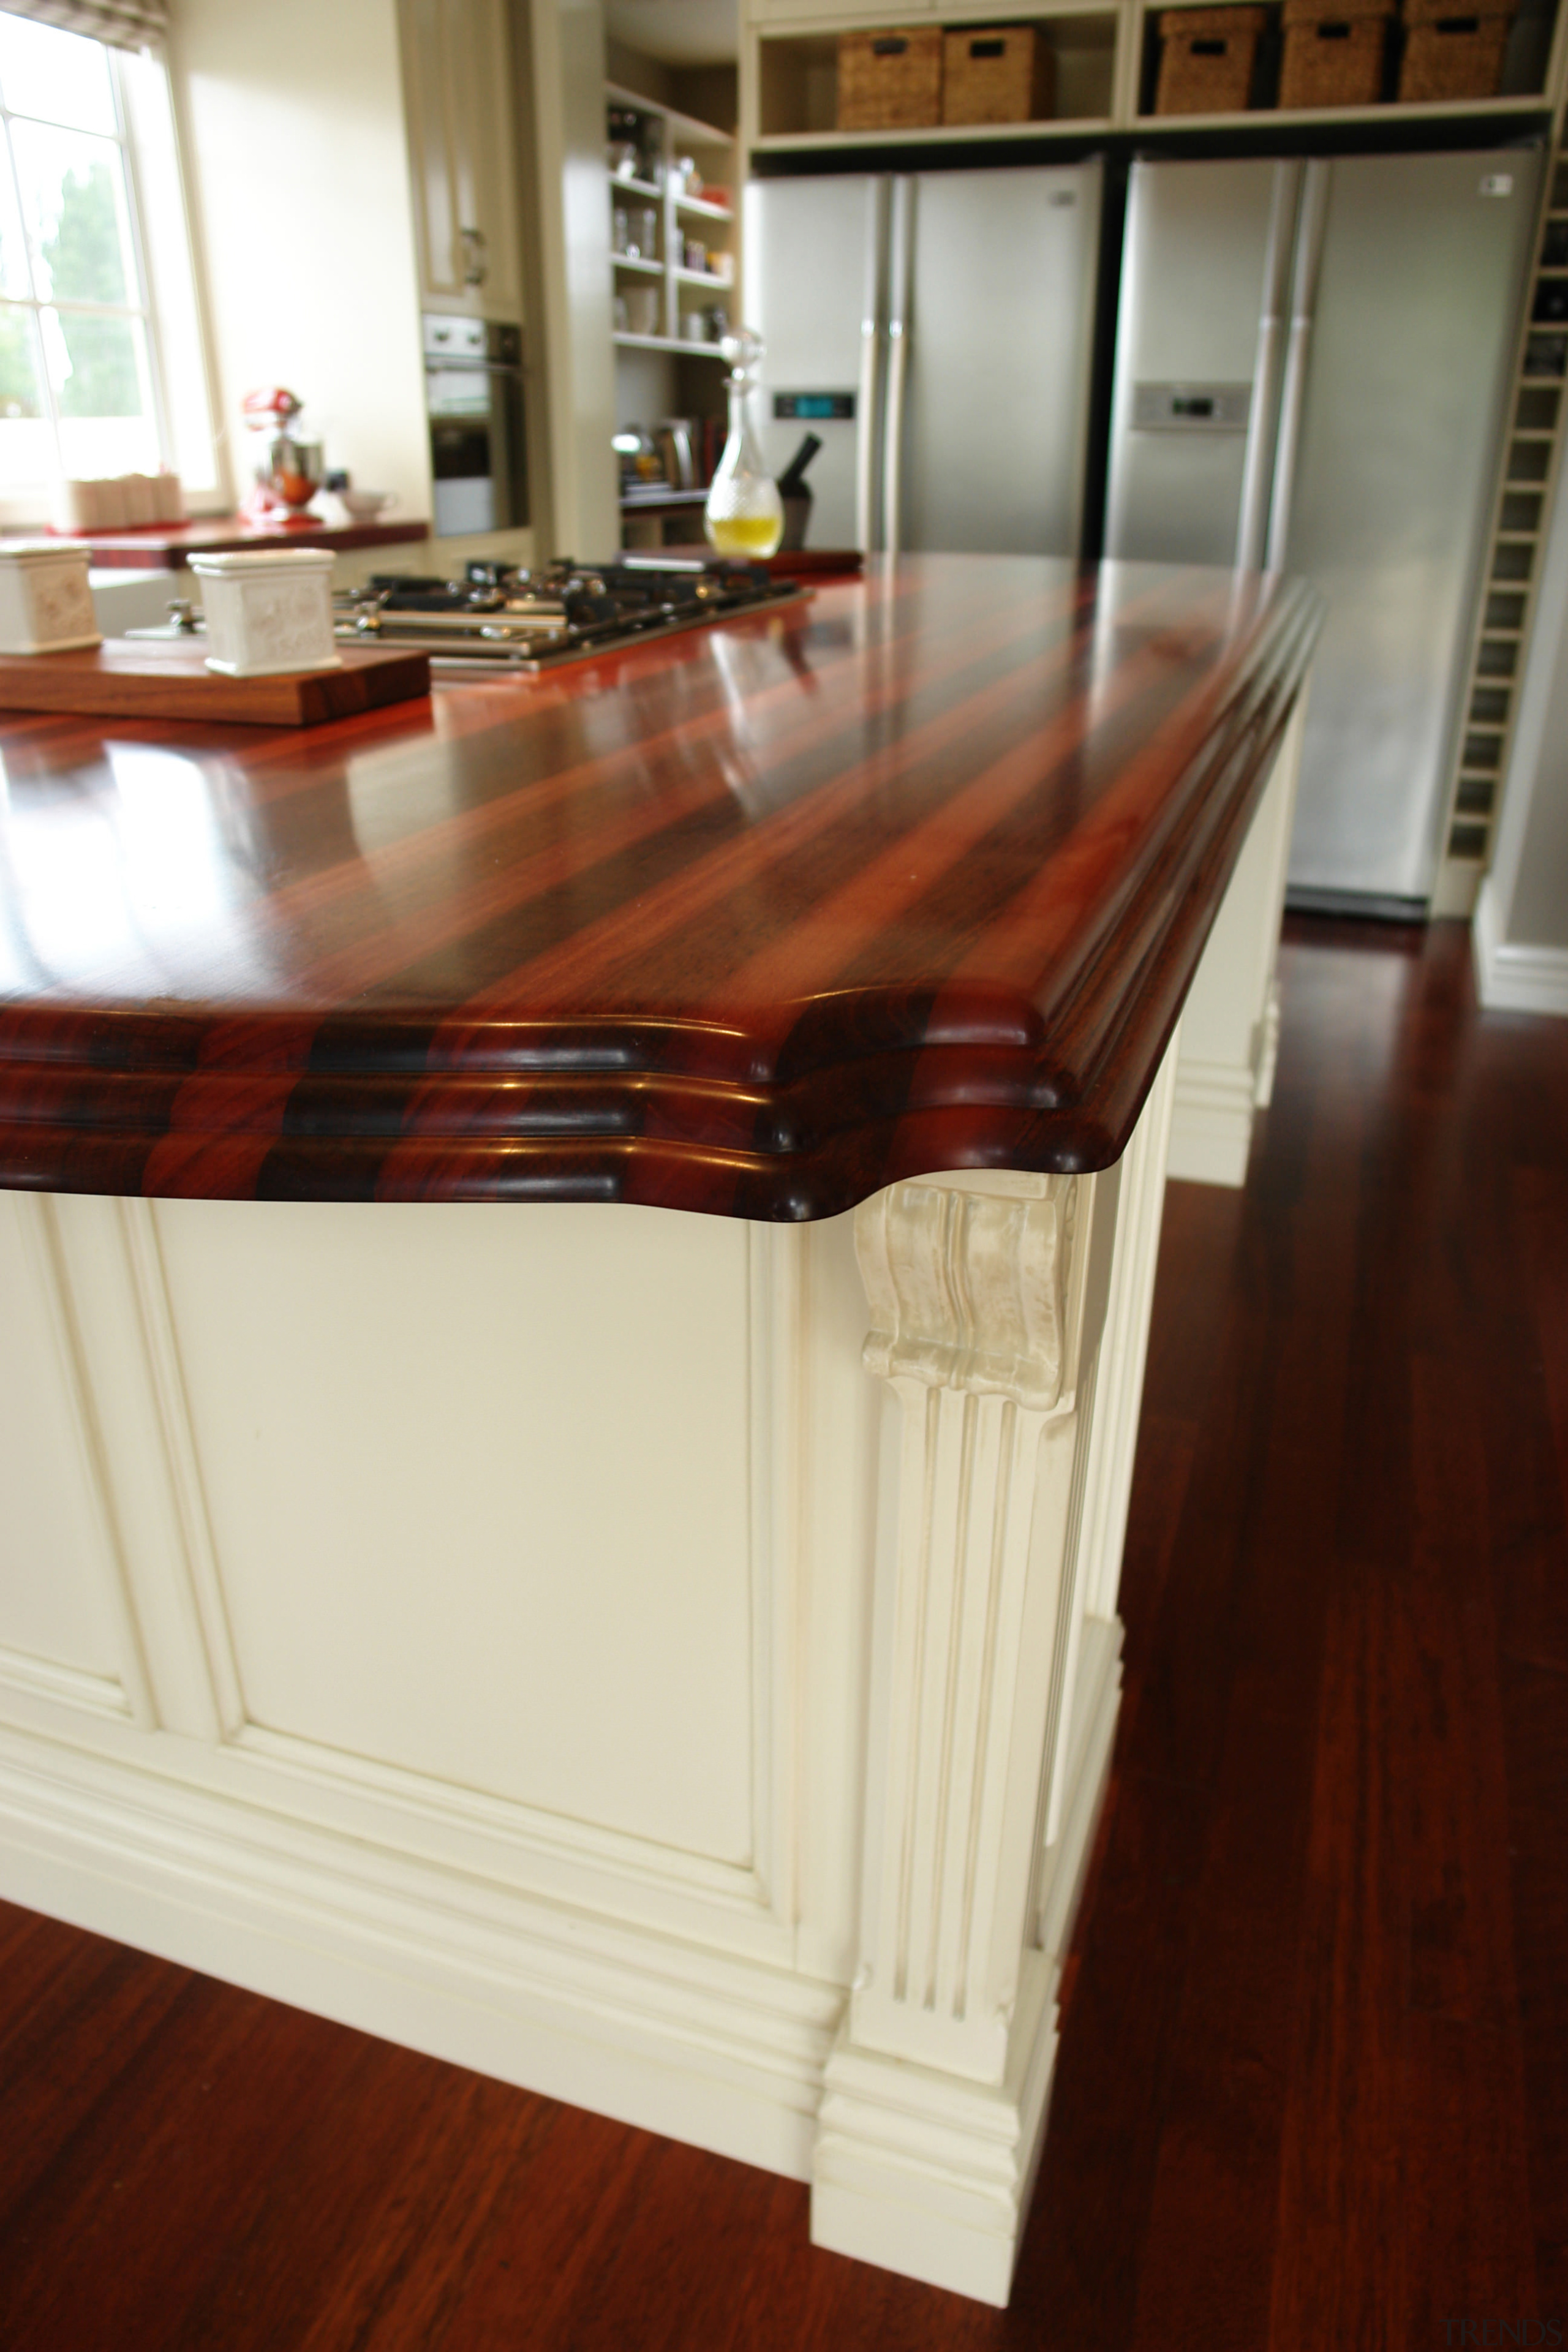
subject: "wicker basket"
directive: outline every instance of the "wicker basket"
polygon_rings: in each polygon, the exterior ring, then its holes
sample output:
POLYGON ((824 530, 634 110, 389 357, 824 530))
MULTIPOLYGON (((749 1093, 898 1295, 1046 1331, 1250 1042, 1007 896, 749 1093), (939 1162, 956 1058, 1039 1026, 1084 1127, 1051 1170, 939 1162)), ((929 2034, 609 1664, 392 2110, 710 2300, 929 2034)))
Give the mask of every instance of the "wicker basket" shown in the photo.
POLYGON ((1499 94, 1513 8, 1489 6, 1486 0, 1472 11, 1466 11, 1462 0, 1405 0, 1405 48, 1401 68, 1398 94, 1401 100, 1411 103, 1491 98, 1499 94))
POLYGON ((1159 18, 1162 55, 1155 104, 1156 115, 1235 112, 1247 108, 1258 37, 1266 21, 1266 11, 1258 5, 1165 10, 1159 18))
POLYGON ((1388 21, 1393 13, 1393 0, 1284 0, 1284 47, 1278 103, 1281 109, 1305 109, 1371 105, 1382 100, 1388 21))
POLYGON ((967 28, 945 33, 942 85, 942 121, 947 124, 1005 123, 1050 118, 1054 107, 1055 58, 1044 37, 1033 26, 1016 25, 994 28, 967 28))
POLYGON ((942 120, 942 31, 935 26, 843 33, 838 37, 837 125, 841 131, 934 126, 942 120))

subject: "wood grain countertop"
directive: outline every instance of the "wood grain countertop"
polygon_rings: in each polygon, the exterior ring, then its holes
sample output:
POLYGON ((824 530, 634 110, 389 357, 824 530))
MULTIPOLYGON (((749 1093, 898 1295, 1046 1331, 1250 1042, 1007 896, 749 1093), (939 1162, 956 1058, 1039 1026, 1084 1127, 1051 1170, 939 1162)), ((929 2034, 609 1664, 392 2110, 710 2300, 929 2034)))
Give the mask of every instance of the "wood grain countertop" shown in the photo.
POLYGON ((1107 1165, 1123 1148, 1172 1029, 1310 655, 1321 616, 1314 592, 1275 576, 1025 558, 926 557, 822 588, 809 602, 601 657, 542 677, 446 688, 430 701, 296 732, 53 717, 0 719, 0 1184, 163 1197, 634 1201, 770 1220, 832 1214, 899 1176, 973 1164, 1065 1171, 1107 1165))

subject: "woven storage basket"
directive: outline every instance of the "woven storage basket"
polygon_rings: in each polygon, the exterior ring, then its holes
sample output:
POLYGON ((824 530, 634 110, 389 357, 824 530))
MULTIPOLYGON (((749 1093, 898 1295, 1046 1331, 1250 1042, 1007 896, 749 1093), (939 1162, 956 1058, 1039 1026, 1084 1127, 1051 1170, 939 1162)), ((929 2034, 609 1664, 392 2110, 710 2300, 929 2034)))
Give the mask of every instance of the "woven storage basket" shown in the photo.
POLYGON ((1513 13, 1511 4, 1500 9, 1482 0, 1477 8, 1466 9, 1462 0, 1406 0, 1405 17, 1406 30, 1398 93, 1401 101, 1415 102, 1491 98, 1500 92, 1506 47, 1513 13))
POLYGON ((839 35, 837 69, 837 128, 843 131, 934 126, 942 120, 942 31, 935 26, 846 33, 839 35))
POLYGON ((1032 26, 1016 25, 994 28, 968 28, 945 34, 942 86, 942 121, 947 124, 1005 123, 1049 118, 1054 106, 1055 58, 1044 37, 1032 26))
POLYGON ((1284 0, 1284 47, 1278 103, 1281 109, 1305 109, 1369 105, 1382 100, 1387 31, 1394 0, 1284 0))
POLYGON ((1258 41, 1267 17, 1260 5, 1164 10, 1158 20, 1163 48, 1154 110, 1159 115, 1239 111, 1247 107, 1258 41))

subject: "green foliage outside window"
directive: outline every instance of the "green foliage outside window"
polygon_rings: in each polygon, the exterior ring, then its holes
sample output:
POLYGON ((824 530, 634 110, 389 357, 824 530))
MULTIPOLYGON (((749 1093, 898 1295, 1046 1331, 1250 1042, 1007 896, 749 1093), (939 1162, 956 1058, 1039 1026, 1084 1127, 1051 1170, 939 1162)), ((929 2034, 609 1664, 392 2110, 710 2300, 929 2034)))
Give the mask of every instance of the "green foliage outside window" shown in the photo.
POLYGON ((31 323, 27 313, 13 310, 0 312, 0 419, 36 418, 43 414, 35 364, 31 323))
MULTIPOLYGON (((58 299, 122 304, 126 298, 122 252, 113 185, 105 163, 94 162, 85 175, 71 170, 63 179, 58 219, 42 251, 58 299)), ((132 333, 125 320, 63 312, 59 319, 72 370, 59 392, 60 414, 68 417, 95 418, 141 415, 142 404, 132 333)), ((0 375, 0 401, 5 397, 5 378, 0 375)))

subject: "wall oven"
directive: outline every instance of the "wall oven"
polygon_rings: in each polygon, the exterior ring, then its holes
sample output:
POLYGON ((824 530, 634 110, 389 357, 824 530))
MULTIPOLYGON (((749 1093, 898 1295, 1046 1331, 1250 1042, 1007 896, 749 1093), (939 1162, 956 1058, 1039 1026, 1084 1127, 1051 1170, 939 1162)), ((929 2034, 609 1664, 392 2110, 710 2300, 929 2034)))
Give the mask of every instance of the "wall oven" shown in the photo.
POLYGON ((526 524, 529 519, 521 327, 459 316, 426 314, 422 322, 434 491, 434 530, 441 538, 500 530, 526 524))

